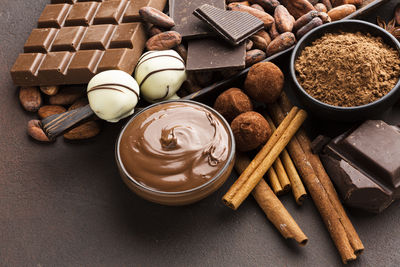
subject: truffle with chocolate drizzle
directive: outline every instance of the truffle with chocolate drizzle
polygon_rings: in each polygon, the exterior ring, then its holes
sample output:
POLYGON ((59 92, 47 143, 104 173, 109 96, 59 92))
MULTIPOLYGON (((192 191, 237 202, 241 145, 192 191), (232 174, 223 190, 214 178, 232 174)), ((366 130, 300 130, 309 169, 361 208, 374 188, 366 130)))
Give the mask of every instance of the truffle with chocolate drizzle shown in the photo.
POLYGON ((150 51, 142 55, 137 65, 135 72, 135 78, 139 84, 142 95, 146 101, 153 103, 169 99, 176 96, 176 93, 186 79, 185 63, 178 53, 173 50, 165 50, 163 51, 150 51))
POLYGON ((90 80, 87 89, 87 93, 90 106, 96 115, 102 119, 111 122, 116 122, 132 114, 139 99, 139 87, 134 78, 127 73, 119 70, 110 70, 99 73, 90 80))

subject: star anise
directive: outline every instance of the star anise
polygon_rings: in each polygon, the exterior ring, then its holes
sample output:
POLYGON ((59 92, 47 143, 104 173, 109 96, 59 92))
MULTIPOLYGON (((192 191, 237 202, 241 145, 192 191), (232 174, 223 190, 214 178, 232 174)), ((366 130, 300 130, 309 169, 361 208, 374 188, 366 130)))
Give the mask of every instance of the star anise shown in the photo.
POLYGON ((377 22, 378 26, 379 26, 387 31, 400 41, 400 26, 397 26, 396 28, 396 22, 395 18, 394 18, 387 23, 380 17, 377 17, 377 22))

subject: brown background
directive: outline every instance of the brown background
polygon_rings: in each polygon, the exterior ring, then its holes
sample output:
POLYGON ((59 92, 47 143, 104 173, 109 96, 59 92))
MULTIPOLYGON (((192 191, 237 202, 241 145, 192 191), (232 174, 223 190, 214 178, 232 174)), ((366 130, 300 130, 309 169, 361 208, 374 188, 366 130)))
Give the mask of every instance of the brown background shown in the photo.
MULTIPOLYGON (((143 266, 156 265, 202 266, 209 265, 242 266, 298 266, 302 265, 317 266, 331 266, 340 265, 340 258, 311 200, 307 201, 303 207, 297 208, 290 194, 282 198, 285 205, 310 239, 307 247, 299 247, 295 244, 284 240, 267 220, 253 199, 249 198, 236 213, 225 208, 220 199, 234 179, 229 180, 224 187, 208 198, 194 205, 182 207, 164 207, 144 201, 130 192, 120 179, 114 161, 114 143, 122 124, 107 124, 100 136, 92 140, 76 144, 67 143, 61 138, 55 144, 45 145, 36 143, 26 136, 26 122, 35 116, 24 112, 18 102, 17 91, 10 78, 9 71, 41 12, 48 0, 0 0, 0 158, 0 266, 66 266, 81 265, 104 266, 139 265, 143 266)), ((365 252, 358 261, 352 264, 358 266, 400 266, 400 200, 380 215, 373 216, 354 211, 349 213, 366 247, 365 252)), ((370 16, 370 20, 378 14, 388 17, 397 1, 392 1, 370 16)))

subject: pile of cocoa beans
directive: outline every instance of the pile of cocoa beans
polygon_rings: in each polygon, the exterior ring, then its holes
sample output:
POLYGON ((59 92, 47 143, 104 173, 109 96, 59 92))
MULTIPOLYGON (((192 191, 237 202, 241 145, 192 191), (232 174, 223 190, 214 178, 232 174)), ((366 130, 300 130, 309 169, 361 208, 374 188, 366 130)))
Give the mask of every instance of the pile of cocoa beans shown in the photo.
POLYGON ((363 0, 251 0, 245 1, 227 0, 228 9, 238 11, 249 13, 257 17, 264 22, 264 29, 249 38, 247 42, 246 66, 250 66, 272 55, 289 48, 295 44, 301 37, 314 28, 328 22, 339 20, 347 16, 356 11, 356 9, 362 5, 363 0))
MULTIPOLYGON (((60 88, 57 86, 42 86, 40 87, 32 86, 21 87, 19 93, 19 99, 22 106, 26 111, 30 112, 37 113, 38 119, 35 119, 28 122, 28 134, 37 141, 46 142, 52 142, 45 134, 40 126, 40 122, 39 120, 55 114, 59 114, 68 111, 82 107, 88 104, 85 88, 81 86, 65 87, 60 88)), ((79 140, 91 138, 99 134, 101 128, 100 121, 95 115, 92 119, 69 130, 63 135, 66 140, 79 140)))

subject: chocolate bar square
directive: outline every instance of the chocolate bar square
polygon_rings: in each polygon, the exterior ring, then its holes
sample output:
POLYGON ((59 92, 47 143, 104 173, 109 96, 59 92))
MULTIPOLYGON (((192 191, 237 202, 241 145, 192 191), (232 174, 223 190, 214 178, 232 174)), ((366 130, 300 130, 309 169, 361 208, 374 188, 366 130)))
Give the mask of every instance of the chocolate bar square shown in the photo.
POLYGON ((24 46, 24 52, 27 53, 39 52, 40 53, 47 53, 50 49, 52 43, 59 30, 54 28, 40 28, 36 29, 33 29, 24 46))
POLYGON ((76 52, 68 68, 67 76, 66 78, 68 83, 68 79, 72 81, 79 80, 84 81, 89 80, 95 75, 99 62, 103 55, 105 51, 97 50, 83 50, 76 52))
POLYGON ((111 36, 115 28, 115 25, 105 24, 107 25, 95 25, 88 27, 87 31, 82 41, 81 45, 81 49, 98 49, 103 50, 107 49, 110 41, 111 36))
POLYGON ((118 24, 120 21, 122 17, 125 8, 127 4, 127 0, 109 0, 111 1, 102 2, 100 7, 95 16, 94 20, 94 24, 104 24, 108 23, 113 24, 118 24))
POLYGON ((46 77, 50 84, 53 82, 56 83, 58 79, 59 80, 63 80, 68 66, 72 58, 73 53, 69 52, 51 52, 46 55, 46 56, 41 65, 39 69, 38 74, 40 76, 46 77))
POLYGON ((42 61, 46 54, 36 53, 26 53, 24 54, 20 54, 17 59, 11 70, 12 76, 15 83, 17 80, 20 85, 29 85, 37 81, 36 73, 37 74, 39 67, 42 61))
POLYGON ((133 48, 136 42, 137 45, 142 44, 146 42, 145 38, 142 37, 145 36, 145 30, 142 24, 140 23, 125 23, 127 24, 122 24, 118 26, 111 40, 110 47, 111 48, 133 48))
POLYGON ((71 7, 71 5, 67 4, 56 4, 52 5, 48 5, 46 6, 38 20, 38 27, 41 28, 61 28, 63 25, 66 18, 71 7))
POLYGON ((96 11, 98 7, 99 3, 95 2, 82 2, 74 5, 73 6, 66 20, 65 25, 68 26, 89 26, 94 17, 96 11))
POLYGON ((136 51, 138 50, 132 49, 120 48, 118 49, 110 49, 106 50, 104 55, 98 67, 98 72, 109 70, 123 70, 131 74, 135 68, 130 66, 135 66, 141 54, 136 51))
POLYGON ((135 22, 142 21, 142 20, 139 14, 139 8, 148 6, 162 11, 165 5, 167 0, 136 0, 134 1, 130 1, 126 10, 123 18, 123 22, 135 22))
POLYGON ((52 46, 51 51, 77 51, 79 45, 85 32, 86 28, 87 27, 78 26, 74 26, 76 27, 64 27, 60 29, 58 34, 54 41, 53 45, 52 46))

